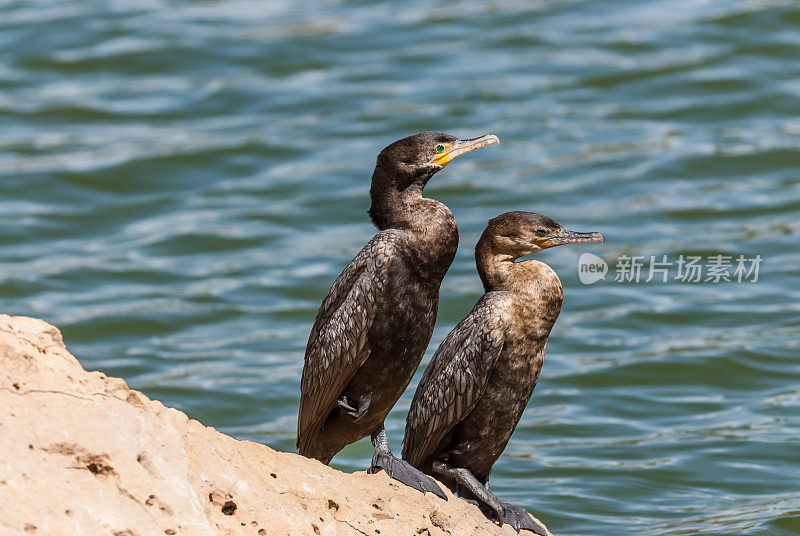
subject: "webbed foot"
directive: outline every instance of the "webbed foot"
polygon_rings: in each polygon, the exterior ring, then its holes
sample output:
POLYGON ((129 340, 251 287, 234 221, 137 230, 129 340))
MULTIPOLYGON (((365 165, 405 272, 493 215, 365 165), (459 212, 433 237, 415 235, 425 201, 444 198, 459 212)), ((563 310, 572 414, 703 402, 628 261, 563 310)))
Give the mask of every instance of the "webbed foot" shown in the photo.
POLYGON ((346 395, 342 395, 337 401, 338 407, 346 414, 350 416, 355 419, 358 418, 359 414, 358 408, 353 405, 346 395))
POLYGON ((443 499, 447 500, 446 496, 435 480, 420 471, 405 461, 394 456, 389 449, 388 437, 382 423, 377 431, 372 434, 371 440, 375 449, 369 473, 375 473, 379 469, 383 469, 392 478, 422 492, 431 492, 443 499))
POLYGON ((518 533, 521 530, 529 530, 541 536, 546 536, 549 534, 546 528, 538 522, 523 508, 506 503, 502 503, 504 513, 502 518, 502 522, 511 525, 518 533))
POLYGON ((372 465, 368 471, 370 473, 374 473, 381 469, 385 470, 388 476, 422 492, 430 492, 447 501, 447 497, 435 480, 420 471, 405 461, 394 456, 393 454, 376 450, 373 455, 372 461, 372 465))
POLYGON ((518 532, 523 529, 529 530, 541 536, 549 536, 547 529, 539 523, 524 509, 500 501, 498 497, 489 491, 488 483, 481 483, 468 469, 452 466, 442 461, 435 461, 432 467, 435 472, 450 477, 470 491, 477 501, 465 500, 472 504, 478 503, 479 508, 488 518, 493 519, 500 525, 509 524, 518 532))

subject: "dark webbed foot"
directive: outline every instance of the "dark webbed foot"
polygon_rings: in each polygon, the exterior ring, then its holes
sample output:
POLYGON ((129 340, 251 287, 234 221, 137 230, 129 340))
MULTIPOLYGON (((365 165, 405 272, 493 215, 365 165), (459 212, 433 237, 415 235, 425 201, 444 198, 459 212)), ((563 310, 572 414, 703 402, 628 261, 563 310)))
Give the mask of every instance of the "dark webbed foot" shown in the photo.
POLYGON ((338 406, 344 413, 356 419, 359 415, 358 408, 353 405, 346 395, 342 395, 337 401, 338 406))
MULTIPOLYGON (((501 525, 505 523, 510 525, 518 532, 523 529, 529 530, 541 536, 548 536, 548 531, 544 526, 534 520, 526 510, 503 502, 495 495, 489 491, 487 486, 482 483, 467 469, 452 466, 446 463, 436 461, 433 465, 433 470, 455 480, 470 491, 478 500, 478 505, 487 517, 494 517, 501 525)), ((466 502, 475 504, 472 500, 466 502)))
POLYGON ((422 492, 431 492, 443 499, 447 500, 446 496, 435 480, 420 471, 405 461, 394 456, 389 450, 388 441, 384 427, 382 425, 379 430, 372 435, 372 442, 375 448, 369 473, 375 473, 382 468, 390 477, 422 492))
POLYGON ((382 469, 392 478, 422 492, 430 492, 435 494, 443 499, 447 500, 446 496, 435 480, 412 466, 407 462, 392 455, 394 454, 375 451, 372 460, 372 465, 369 470, 370 474, 382 469))
POLYGON ((531 515, 523 508, 506 503, 502 503, 504 510, 504 515, 502 519, 503 523, 509 524, 518 532, 523 529, 531 531, 542 536, 546 536, 548 533, 545 527, 533 519, 531 515))

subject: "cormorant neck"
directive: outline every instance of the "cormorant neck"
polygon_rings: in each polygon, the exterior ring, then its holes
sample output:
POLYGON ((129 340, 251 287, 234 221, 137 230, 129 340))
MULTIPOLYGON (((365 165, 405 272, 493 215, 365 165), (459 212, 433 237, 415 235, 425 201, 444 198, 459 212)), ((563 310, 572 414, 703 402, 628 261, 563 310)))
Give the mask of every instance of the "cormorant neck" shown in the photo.
POLYGON ((513 280, 513 267, 516 257, 507 253, 496 253, 491 246, 490 241, 481 237, 476 247, 476 263, 478 272, 484 287, 485 292, 489 292, 495 290, 503 290, 508 289, 513 280))
POLYGON ((482 236, 476 247, 476 263, 485 291, 507 290, 523 292, 539 292, 547 290, 552 286, 560 288, 560 282, 554 271, 546 264, 536 260, 515 261, 531 251, 520 251, 511 254, 507 251, 497 250, 493 247, 491 237, 482 236))
POLYGON ((422 197, 424 187, 432 175, 419 177, 404 187, 391 178, 376 167, 372 180, 372 185, 370 190, 371 206, 368 212, 375 226, 380 230, 392 228, 406 229, 419 227, 422 223, 418 214, 420 205, 424 205, 424 201, 433 202, 422 197))

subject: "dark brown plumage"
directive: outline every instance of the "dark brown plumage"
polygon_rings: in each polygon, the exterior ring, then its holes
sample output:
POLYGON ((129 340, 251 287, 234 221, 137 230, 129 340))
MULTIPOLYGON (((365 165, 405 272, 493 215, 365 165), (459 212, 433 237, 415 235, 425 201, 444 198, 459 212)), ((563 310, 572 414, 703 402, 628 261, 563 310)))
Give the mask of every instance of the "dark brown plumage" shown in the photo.
MULTIPOLYGON (((410 466, 391 456, 383 427, 383 421, 410 381, 430 340, 436 316, 440 284, 456 253, 458 238, 457 226, 452 214, 442 203, 422 197, 423 188, 432 176, 459 155, 497 141, 493 135, 470 140, 460 140, 443 133, 427 132, 404 138, 388 146, 379 154, 372 179, 370 216, 380 232, 373 237, 339 276, 323 300, 308 341, 302 379, 297 441, 300 453, 327 463, 345 446, 371 434, 376 448, 372 466, 383 467, 391 475, 414 486, 423 475, 417 471, 409 478, 403 469, 414 471, 410 466)), ((423 477, 441 493, 434 482, 423 477)))
POLYGON ((424 373, 412 402, 407 422, 403 458, 427 474, 435 475, 452 490, 470 499, 477 499, 496 512, 501 521, 542 534, 546 533, 522 509, 503 503, 488 491, 488 478, 492 467, 506 446, 532 394, 542 366, 547 338, 559 314, 563 296, 560 280, 551 268, 536 260, 513 262, 520 257, 546 248, 569 243, 602 241, 602 235, 595 233, 577 233, 565 230, 555 221, 540 214, 525 212, 508 212, 491 220, 476 246, 477 267, 486 292, 465 319, 456 326, 441 344, 424 373))

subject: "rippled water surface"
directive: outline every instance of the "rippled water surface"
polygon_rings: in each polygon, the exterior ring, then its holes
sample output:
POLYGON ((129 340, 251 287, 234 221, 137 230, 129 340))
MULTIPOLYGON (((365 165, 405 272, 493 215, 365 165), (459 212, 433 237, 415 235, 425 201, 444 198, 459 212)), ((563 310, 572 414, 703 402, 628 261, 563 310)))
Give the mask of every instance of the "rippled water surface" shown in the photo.
MULTIPOLYGON (((68 345, 87 368, 103 370, 227 433, 292 451, 303 350, 319 302, 335 277, 374 232, 367 218, 369 180, 377 151, 395 139, 420 130, 443 130, 465 137, 495 132, 503 143, 462 158, 435 177, 426 191, 452 208, 461 229, 461 248, 443 286, 438 326, 426 358, 481 294, 471 251, 487 219, 512 208, 544 212, 572 229, 604 232, 607 244, 558 248, 538 255, 560 274, 566 297, 536 392, 505 454, 494 468, 492 486, 499 496, 535 511, 556 533, 577 535, 800 534, 800 246, 800 8, 795 1, 462 1, 401 3, 324 1, 70 2, 28 0, 0 3, 0 297, 3 312, 41 317, 61 327, 68 345), (684 283, 677 281, 614 282, 614 261, 620 255, 709 255, 762 256, 758 282, 684 283), (578 281, 578 256, 593 251, 613 265, 605 280, 587 286, 578 281)), ((364 469, 372 449, 365 440, 345 450, 334 463, 348 471, 364 469)), ((386 423, 396 451, 415 380, 386 423)))

